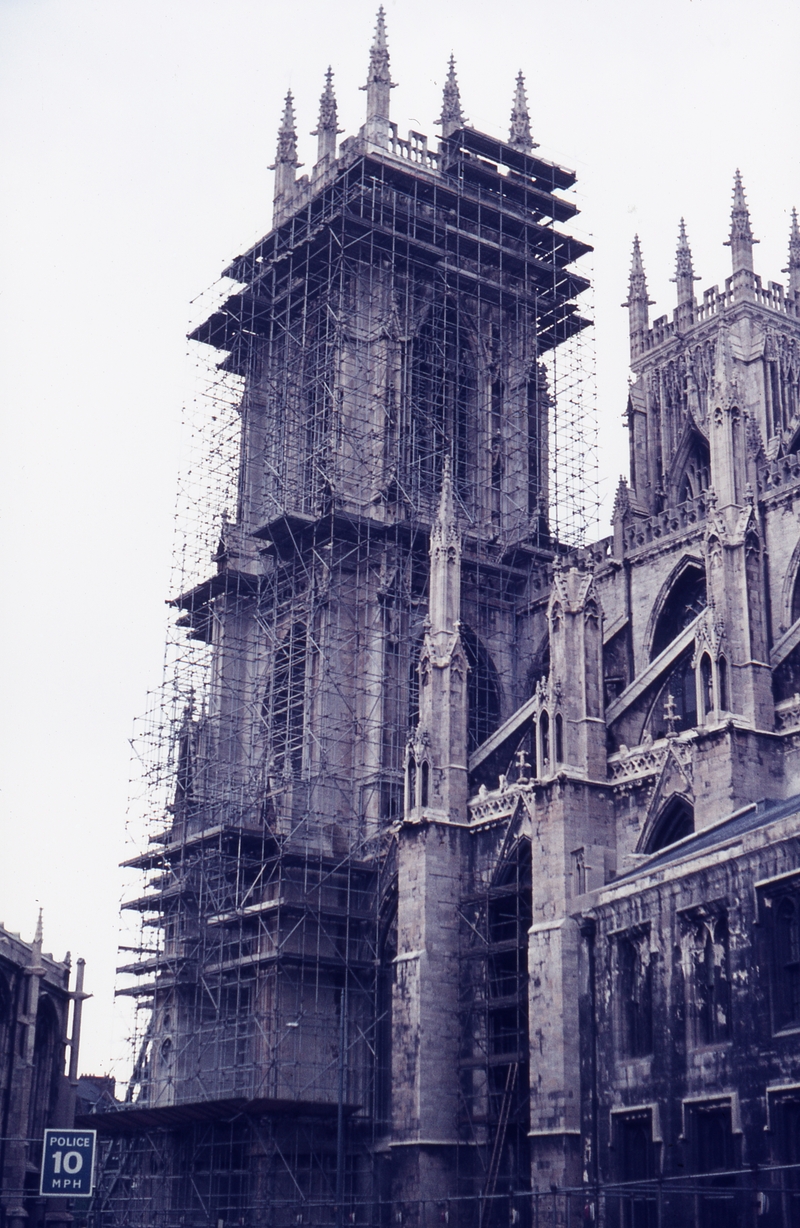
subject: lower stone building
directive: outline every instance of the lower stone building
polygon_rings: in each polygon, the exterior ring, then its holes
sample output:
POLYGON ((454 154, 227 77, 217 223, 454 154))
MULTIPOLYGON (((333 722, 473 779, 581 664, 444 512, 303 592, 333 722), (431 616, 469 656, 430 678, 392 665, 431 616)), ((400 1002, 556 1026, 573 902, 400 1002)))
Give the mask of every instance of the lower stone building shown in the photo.
POLYGON ((80 1008, 69 1032, 70 1001, 82 1002, 83 961, 79 959, 76 987, 70 991, 71 965, 69 955, 61 962, 42 952, 41 914, 32 945, 0 926, 0 1224, 5 1228, 72 1222, 65 1199, 39 1198, 39 1187, 42 1145, 45 1127, 72 1125, 74 1111, 80 1024, 80 1008), (70 1045, 69 1074, 65 1068, 65 1050, 70 1045))
POLYGON ((580 927, 579 978, 581 989, 582 1131, 587 1176, 604 1188, 607 1213, 620 1223, 795 1224, 800 1212, 800 863, 798 856, 798 799, 745 805, 737 813, 669 846, 579 904, 589 905, 575 917, 580 927))

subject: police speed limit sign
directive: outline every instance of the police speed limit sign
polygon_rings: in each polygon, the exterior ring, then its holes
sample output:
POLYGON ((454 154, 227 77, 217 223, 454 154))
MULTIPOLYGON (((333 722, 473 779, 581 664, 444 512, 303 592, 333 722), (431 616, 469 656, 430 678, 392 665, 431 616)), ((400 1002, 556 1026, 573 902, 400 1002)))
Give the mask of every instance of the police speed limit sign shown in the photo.
POLYGON ((96 1130, 57 1129, 47 1128, 44 1133, 40 1188, 40 1194, 44 1196, 88 1196, 92 1193, 94 1181, 94 1167, 96 1144, 96 1130))

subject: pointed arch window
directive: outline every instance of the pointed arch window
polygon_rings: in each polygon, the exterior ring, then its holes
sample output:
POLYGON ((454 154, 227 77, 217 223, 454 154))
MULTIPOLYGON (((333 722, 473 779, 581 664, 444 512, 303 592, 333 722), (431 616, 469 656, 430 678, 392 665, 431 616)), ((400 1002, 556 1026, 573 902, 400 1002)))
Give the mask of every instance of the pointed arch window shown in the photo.
POLYGON ((795 891, 777 899, 774 905, 774 991, 773 996, 775 1029, 800 1025, 800 893, 795 891))
POLYGON ((705 441, 695 434, 691 446, 678 487, 678 502, 683 503, 695 498, 710 486, 710 455, 708 446, 705 441))
POLYGON ((674 731, 679 732, 696 727, 698 719, 696 672, 692 662, 692 649, 687 649, 679 658, 668 675, 654 701, 649 720, 650 731, 655 740, 668 734, 670 725, 669 712, 674 714, 674 731))
POLYGON ((39 998, 35 1027, 33 1066, 33 1081, 31 1103, 30 1134, 34 1137, 41 1137, 55 1107, 58 1085, 60 1050, 59 1038, 61 1031, 57 1011, 49 996, 39 998))
POLYGON ((668 801, 655 823, 643 851, 649 854, 656 852, 692 834, 694 830, 694 815, 693 808, 685 798, 676 795, 668 801))
POLYGON ((407 785, 406 810, 416 808, 417 765, 412 751, 409 751, 409 755, 407 767, 407 785))
POLYGON ((712 918, 703 929, 699 946, 695 958, 695 982, 696 1036, 699 1044, 706 1045, 727 1041, 730 1036, 729 936, 726 917, 722 915, 715 922, 712 918))
POLYGON ((398 440, 400 472, 403 476, 402 485, 415 503, 432 498, 440 487, 443 461, 446 453, 452 456, 454 485, 461 498, 472 507, 471 477, 473 445, 472 434, 476 420, 477 368, 458 305, 444 295, 435 300, 425 321, 410 345, 405 382, 408 400, 408 425, 406 434, 398 440))
POLYGON ((708 654, 704 653, 701 658, 700 665, 701 696, 703 708, 703 716, 707 719, 715 709, 712 663, 708 654))
POLYGON ((423 808, 429 804, 429 792, 430 766, 428 761, 424 760, 421 765, 420 772, 420 804, 423 808))
POLYGON ((717 666, 719 695, 719 702, 718 706, 720 711, 729 711, 728 680, 728 673, 727 658, 722 654, 719 658, 717 666))
POLYGON ((615 978, 618 1049, 621 1057, 640 1057, 652 1053, 653 1030, 652 1025, 652 965, 649 948, 649 930, 636 930, 620 937, 616 944, 616 974, 615 978))
POLYGON ((478 1029, 487 1031, 484 1055, 486 1061, 486 1119, 490 1133, 495 1141, 504 1133, 504 1162, 499 1181, 516 1190, 528 1159, 529 1091, 528 931, 532 922, 531 849, 529 840, 521 840, 501 866, 492 883, 485 906, 486 944, 486 998, 480 1002, 478 1029))
POLYGON ((531 375, 527 387, 528 445, 528 511, 533 527, 541 535, 547 535, 546 507, 547 503, 547 476, 548 416, 551 403, 545 369, 541 364, 531 375))
POLYGON ((538 736, 539 770, 538 775, 543 776, 547 774, 550 764, 550 718, 546 709, 541 712, 538 724, 538 736))
POLYGON ((564 762, 563 716, 560 712, 556 714, 554 723, 555 739, 555 760, 558 765, 564 762))
POLYGON ((462 626, 461 637, 469 667, 467 679, 468 714, 468 749, 470 754, 487 739, 500 725, 500 688, 496 669, 489 654, 469 627, 462 626))
POLYGON ((664 602, 654 630, 650 656, 652 661, 687 627, 707 605, 707 591, 705 570, 697 565, 691 564, 684 568, 676 579, 664 602))
POLYGON ((299 776, 302 769, 304 732, 307 632, 305 623, 297 622, 290 627, 276 650, 271 677, 261 713, 267 726, 271 752, 276 770, 299 776))

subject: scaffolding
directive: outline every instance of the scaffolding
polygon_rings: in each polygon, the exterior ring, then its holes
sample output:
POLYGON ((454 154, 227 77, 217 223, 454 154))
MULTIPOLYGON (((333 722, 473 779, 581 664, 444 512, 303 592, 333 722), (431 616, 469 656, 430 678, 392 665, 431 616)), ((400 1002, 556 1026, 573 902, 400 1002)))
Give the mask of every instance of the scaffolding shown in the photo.
MULTIPOLYGON (((391 1127, 391 971, 395 937, 394 825, 402 816, 404 750, 417 713, 417 663, 427 610, 428 538, 446 461, 451 467, 463 536, 462 635, 469 660, 469 748, 474 750, 531 695, 552 560, 590 532, 597 502, 590 350, 576 299, 589 285, 571 266, 590 249, 561 228, 573 218, 572 172, 462 126, 433 151, 419 133, 401 141, 393 126, 386 152, 353 138, 275 229, 225 270, 214 308, 190 336, 197 345, 200 386, 189 422, 193 445, 178 500, 173 608, 163 684, 140 731, 143 848, 126 865, 150 879, 123 907, 142 924, 120 993, 135 1000, 141 1021, 126 1108, 105 1121, 105 1173, 95 1205, 95 1224, 143 1226, 388 1223, 387 1144, 391 1127)), ((452 1222, 474 1223, 474 1194, 482 1194, 481 1228, 489 1224, 495 1199, 520 1195, 526 1104, 524 920, 530 909, 530 859, 521 845, 498 879, 464 888, 462 1119, 459 1125, 474 1154, 452 1222)))

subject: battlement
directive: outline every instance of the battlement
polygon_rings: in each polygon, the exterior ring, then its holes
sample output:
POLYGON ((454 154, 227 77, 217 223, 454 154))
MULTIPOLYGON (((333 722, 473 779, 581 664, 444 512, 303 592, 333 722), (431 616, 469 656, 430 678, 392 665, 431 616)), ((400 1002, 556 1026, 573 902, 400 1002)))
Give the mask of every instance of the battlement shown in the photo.
POLYGON ((631 355, 635 367, 651 352, 729 313, 737 314, 743 306, 775 314, 790 320, 800 319, 800 239, 796 211, 792 212, 792 224, 789 239, 788 286, 770 280, 765 286, 753 267, 753 237, 740 174, 736 172, 730 237, 725 244, 731 248, 732 274, 726 280, 723 292, 716 284, 705 290, 699 302, 695 295, 693 261, 684 223, 681 219, 676 261, 677 305, 671 316, 664 314, 650 324, 649 309, 653 302, 649 299, 639 239, 635 236, 627 300, 623 305, 628 308, 631 355))
POLYGON ((690 310, 675 308, 670 319, 667 313, 654 320, 645 337, 643 346, 639 353, 652 351, 698 327, 745 303, 773 312, 790 319, 800 319, 800 300, 787 294, 782 283, 769 281, 765 287, 760 276, 754 273, 744 272, 726 279, 724 291, 720 291, 717 284, 703 291, 702 299, 693 303, 690 310))

